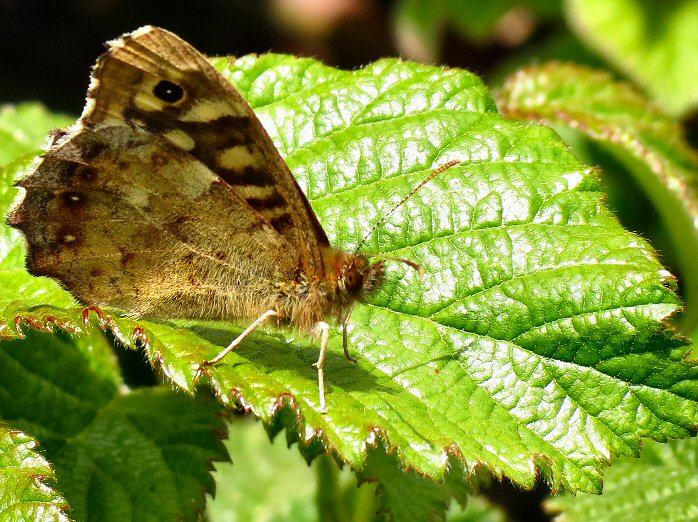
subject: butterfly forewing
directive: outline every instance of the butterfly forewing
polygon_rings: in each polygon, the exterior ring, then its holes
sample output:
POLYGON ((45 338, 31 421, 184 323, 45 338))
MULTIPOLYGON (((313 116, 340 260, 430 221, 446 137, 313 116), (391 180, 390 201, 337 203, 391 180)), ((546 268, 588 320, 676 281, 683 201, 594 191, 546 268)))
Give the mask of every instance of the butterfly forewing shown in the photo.
POLYGON ((299 253, 304 271, 312 276, 318 276, 323 269, 321 247, 329 245, 326 236, 293 176, 258 119, 245 100, 208 62, 202 54, 175 35, 159 28, 145 28, 112 43, 109 51, 97 62, 88 96, 90 100, 81 119, 86 127, 125 121, 147 132, 164 138, 202 163, 234 191, 299 253))
POLYGON ((119 307, 138 315, 222 318, 250 317, 270 307, 284 284, 299 280, 319 280, 325 275, 322 250, 329 242, 290 171, 246 101, 193 47, 163 29, 146 27, 113 42, 95 66, 84 113, 74 128, 54 137, 54 142, 35 172, 19 184, 29 190, 22 205, 10 216, 10 221, 24 231, 30 243, 29 267, 35 274, 57 277, 86 303, 119 307))

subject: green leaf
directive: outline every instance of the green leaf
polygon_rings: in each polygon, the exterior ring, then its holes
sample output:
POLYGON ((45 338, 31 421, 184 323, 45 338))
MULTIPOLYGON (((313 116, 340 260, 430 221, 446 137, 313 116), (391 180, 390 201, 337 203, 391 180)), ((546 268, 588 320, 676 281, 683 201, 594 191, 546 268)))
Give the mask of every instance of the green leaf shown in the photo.
POLYGON ((220 441, 226 430, 219 417, 219 408, 214 401, 195 400, 162 388, 136 389, 125 395, 120 395, 114 378, 118 370, 108 344, 94 329, 91 336, 76 338, 76 344, 64 335, 50 335, 28 332, 26 341, 5 341, 0 346, 0 418, 40 439, 46 456, 55 464, 58 485, 71 506, 71 515, 77 520, 124 520, 136 518, 156 520, 195 520, 204 507, 204 494, 213 492, 215 488, 211 474, 211 461, 226 459, 226 453, 220 441))
MULTIPOLYGON (((370 448, 366 467, 355 478, 346 468, 341 471, 330 457, 324 456, 314 460, 310 466, 297 454, 293 454, 277 439, 270 447, 268 438, 257 424, 246 418, 238 418, 230 425, 230 435, 227 444, 233 463, 219 466, 216 475, 217 483, 224 484, 206 512, 212 522, 232 519, 239 520, 309 521, 316 520, 371 520, 377 508, 392 520, 441 520, 452 495, 465 501, 461 493, 466 487, 461 483, 453 483, 445 487, 413 472, 403 472, 394 456, 386 455, 384 448, 370 448), (294 484, 280 494, 278 484, 294 484), (373 500, 377 488, 378 504, 373 500), (363 484, 357 489, 357 480, 363 484)), ((473 512, 469 501, 467 512, 455 508, 451 510, 454 517, 464 517, 473 512)))
POLYGON ((698 506, 695 501, 698 496, 698 439, 694 438, 689 440, 673 441, 667 444, 649 443, 640 459, 621 459, 607 470, 606 485, 602 496, 583 494, 573 497, 566 495, 547 501, 548 510, 557 512, 564 511, 564 520, 571 522, 585 522, 591 520, 599 522, 653 522, 657 521, 676 522, 690 522, 698 519, 698 506))
POLYGON ((69 519, 64 512, 68 509, 68 504, 61 494, 45 483, 55 479, 54 472, 50 464, 36 450, 36 440, 21 432, 0 424, 0 519, 5 520, 33 520, 38 522, 59 521, 68 521, 69 519))
MULTIPOLYGON (((434 169, 456 158, 462 163, 442 173, 397 210, 370 235, 364 250, 408 258, 424 267, 424 278, 400 263, 390 263, 387 282, 372 301, 355 309, 348 334, 352 352, 360 357, 357 365, 345 360, 338 328, 332 336, 326 366, 328 415, 319 413, 315 363, 319 344, 305 334, 269 328, 249 338, 220 364, 206 370, 215 393, 225 404, 240 404, 263 420, 271 434, 285 428, 288 441, 297 441, 307 459, 326 451, 359 472, 368 468, 369 446, 383 445, 401 465, 438 482, 482 466, 527 488, 542 476, 555 489, 600 491, 603 463, 616 454, 639 454, 642 436, 662 440, 695 434, 698 417, 698 370, 685 360, 685 344, 663 322, 680 307, 670 277, 645 241, 623 230, 602 204, 597 181, 550 128, 504 121, 480 80, 472 74, 385 59, 355 72, 336 71, 311 60, 274 55, 215 62, 251 102, 299 180, 333 244, 351 251, 393 207, 434 169)), ((196 368, 237 336, 247 324, 137 321, 105 314, 103 324, 117 327, 116 337, 132 346, 144 341, 149 360, 177 385, 191 391, 196 368)), ((51 320, 78 327, 83 317, 78 309, 27 308, 50 303, 34 293, 5 311, 6 335, 12 335, 19 310, 25 322, 51 320)))
POLYGON ((698 33, 695 29, 698 24, 698 3, 694 0, 681 0, 667 3, 638 0, 624 0, 612 2, 601 0, 567 0, 567 14, 570 25, 585 42, 645 89, 651 97, 673 114, 681 114, 698 103, 698 87, 693 79, 698 75, 698 33))
POLYGON ((35 103, 25 103, 18 105, 0 105, 0 169, 20 155, 32 151, 36 152, 43 141, 47 133, 53 129, 65 127, 71 123, 73 119, 64 115, 49 112, 42 105, 35 103))
MULTIPOLYGON (((401 470, 395 455, 387 454, 382 447, 369 448, 366 466, 358 474, 360 481, 377 482, 377 495, 379 502, 378 514, 385 514, 387 520, 419 520, 430 521, 442 520, 452 497, 458 499, 461 504, 465 504, 465 493, 468 489, 467 485, 457 473, 452 473, 444 484, 435 483, 413 470, 401 470)), ((454 458, 452 464, 456 470, 460 467, 458 462, 454 458)))
POLYGON ((506 522, 510 519, 503 510, 501 506, 494 505, 482 497, 474 496, 469 499, 464 509, 454 503, 448 512, 446 520, 449 522, 506 522))
POLYGON ((235 418, 230 427, 229 439, 226 445, 234 462, 217 466, 216 481, 221 485, 215 499, 208 505, 207 516, 211 522, 234 520, 271 520, 281 522, 325 520, 371 520, 374 512, 374 487, 367 485, 357 488, 356 479, 347 468, 340 472, 334 462, 327 457, 314 460, 311 466, 296 452, 292 452, 277 438, 272 445, 259 423, 253 422, 251 418, 235 418), (327 507, 321 511, 324 517, 318 513, 318 490, 328 492, 327 507))
POLYGON ((499 100, 500 110, 510 117, 542 121, 557 128, 573 129, 584 134, 608 149, 624 163, 660 213, 677 252, 683 278, 681 286, 688 306, 682 321, 686 330, 695 331, 698 327, 698 280, 694 260, 698 258, 698 155, 685 141, 680 123, 664 113, 626 83, 616 81, 606 72, 568 64, 552 63, 525 69, 511 76, 501 89, 499 100))

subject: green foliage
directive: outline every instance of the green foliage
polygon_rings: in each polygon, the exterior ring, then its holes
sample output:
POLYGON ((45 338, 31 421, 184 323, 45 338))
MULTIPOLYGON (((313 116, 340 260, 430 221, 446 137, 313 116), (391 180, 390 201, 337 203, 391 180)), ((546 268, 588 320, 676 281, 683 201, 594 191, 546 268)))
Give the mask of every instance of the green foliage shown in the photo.
POLYGON ((468 0, 399 0, 396 5, 393 21, 399 47, 411 58, 429 62, 439 61, 442 53, 443 32, 450 28, 468 40, 481 43, 495 41, 508 46, 516 44, 517 48, 507 56, 509 62, 519 65, 537 64, 550 59, 567 60, 572 57, 576 62, 594 66, 605 62, 609 68, 620 71, 644 90, 651 99, 672 115, 685 114, 698 105, 698 86, 694 80, 698 71, 698 34, 695 30, 698 23, 698 2, 694 0, 681 0, 668 3, 648 0, 623 0, 610 2, 603 0, 569 0, 561 1, 539 0, 498 0, 487 2, 468 0), (557 26, 555 34, 542 45, 532 37, 533 52, 522 44, 545 24, 557 26), (579 42, 588 50, 581 49, 579 42))
POLYGON ((264 520, 284 522, 324 520, 357 521, 370 519, 375 511, 375 487, 371 484, 364 484, 358 489, 356 477, 346 467, 340 471, 333 460, 326 456, 314 460, 310 466, 297 452, 290 452, 278 436, 272 445, 260 425, 248 418, 241 418, 230 427, 230 437, 226 444, 232 459, 232 464, 217 466, 216 481, 222 485, 207 512, 211 522, 221 522, 233 519, 242 520, 264 520))
MULTIPOLYGON (((306 59, 267 55, 214 62, 249 100, 300 182, 333 244, 352 251, 380 219, 434 169, 455 158, 461 161, 425 186, 371 235, 364 250, 411 259, 424 267, 424 277, 397 263, 389 264, 388 282, 370 303, 355 308, 348 339, 358 365, 344 359, 338 329, 332 335, 326 367, 328 415, 319 412, 315 369, 319 343, 304 334, 270 328, 249 338, 220 364, 206 370, 217 401, 255 413, 272 437, 282 431, 308 461, 322 453, 349 466, 360 481, 375 481, 380 512, 395 519, 442 520, 452 497, 464 502, 472 472, 481 467, 529 488, 542 478, 554 489, 601 492, 604 465, 616 455, 639 455, 643 436, 660 441, 694 435, 698 421, 698 369, 686 360, 687 344, 665 324, 680 307, 673 280, 646 241, 624 230, 601 202, 602 195, 593 170, 580 163, 551 129, 535 124, 522 125, 502 118, 483 83, 472 74, 386 59, 354 72, 342 72, 306 59)), ((105 356, 104 340, 84 323, 83 312, 55 282, 30 276, 23 268, 20 234, 5 227, 0 277, 5 361, 0 364, 0 381, 14 383, 0 409, 2 419, 40 439, 76 518, 130 517, 137 512, 168 519, 190 519, 203 508, 203 492, 213 491, 208 462, 225 457, 215 434, 222 430, 214 403, 162 390, 139 389, 119 395, 120 372, 105 356), (34 335, 16 341, 29 327, 59 327, 77 336, 34 335), (57 391, 38 396, 23 385, 57 391), (50 416, 60 406, 72 414, 50 416), (36 407, 33 417, 18 413, 36 407)), ((101 320, 125 346, 144 349, 148 360, 173 384, 193 394, 197 363, 213 356, 247 325, 226 323, 135 321, 108 311, 101 320)), ((7 186, 27 168, 27 160, 11 162, 4 171, 3 203, 7 207, 17 191, 7 186)), ((324 484, 333 483, 326 458, 324 484)))
POLYGON ((683 294, 688 307, 683 319, 684 326, 689 332, 698 328, 698 278, 694 261, 698 256, 698 183, 698 154, 685 142, 680 124, 651 104, 628 84, 614 81, 608 73, 570 64, 552 63, 525 69, 510 77, 499 93, 499 107, 503 113, 514 118, 535 119, 564 130, 573 129, 589 137, 608 149, 621 160, 645 191, 664 220, 666 229, 678 251, 683 277, 683 294))
MULTIPOLYGON (((669 236, 677 253, 676 261, 683 275, 682 286, 687 308, 681 319, 682 327, 695 336, 698 324, 698 287, 694 261, 698 252, 697 209, 698 155, 685 141, 680 123, 669 116, 626 83, 614 81, 607 72, 570 64, 550 63, 525 69, 510 77, 499 92, 498 104, 502 112, 511 117, 544 121, 579 144, 576 134, 585 136, 611 153, 644 190, 663 220, 665 234, 669 236)), ((554 498, 547 503, 551 513, 564 512, 564 521, 617 521, 696 520, 696 451, 698 438, 664 444, 648 443, 640 459, 620 459, 607 471, 603 496, 581 495, 554 498)), ((632 197, 626 190, 620 197, 632 197)))
POLYGON ((73 119, 64 115, 51 113, 39 104, 26 103, 16 106, 0 106, 0 167, 4 166, 22 154, 37 149, 48 132, 56 128, 62 128, 72 123, 73 119))
POLYGON ((690 522, 698 519, 698 450, 698 438, 689 440, 673 441, 666 444, 648 443, 640 459, 624 459, 616 463, 607 470, 605 493, 601 496, 581 494, 577 497, 565 496, 551 499, 547 504, 551 512, 565 511, 565 520, 572 522, 583 522, 591 520, 602 522, 653 522, 657 521, 678 522, 690 522))
MULTIPOLYGON (((29 331, 25 340, 4 342, 0 347, 0 381, 3 385, 0 403, 0 417, 5 422, 33 434, 41 440, 43 453, 55 466, 58 487, 70 504, 70 515, 76 520, 118 521, 143 517, 155 520, 195 520, 204 507, 204 493, 213 493, 215 486, 210 475, 212 461, 227 458, 220 438, 226 431, 215 401, 202 399, 194 400, 165 388, 141 388, 122 394, 118 388, 119 370, 108 343, 97 329, 90 329, 91 336, 72 339, 65 335, 50 335, 29 331)), ((3 466, 2 473, 11 472, 3 466)))
POLYGON ((698 73, 698 34, 696 30, 698 23, 698 3, 694 0, 681 0, 669 3, 640 0, 624 0, 609 2, 602 0, 567 0, 568 18, 572 27, 586 43, 645 89, 652 98, 673 114, 680 114, 695 106, 698 102, 698 87, 693 79, 698 73))
POLYGON ((402 0, 397 2, 393 15, 393 22, 399 45, 409 51, 421 49, 425 59, 437 60, 441 50, 442 33, 448 28, 456 30, 468 39, 481 43, 487 42, 495 38, 499 31, 506 36, 507 31, 506 27, 501 30, 497 28, 507 14, 519 12, 522 16, 536 16, 546 20, 560 17, 560 0, 493 0, 486 2, 475 0, 402 0))

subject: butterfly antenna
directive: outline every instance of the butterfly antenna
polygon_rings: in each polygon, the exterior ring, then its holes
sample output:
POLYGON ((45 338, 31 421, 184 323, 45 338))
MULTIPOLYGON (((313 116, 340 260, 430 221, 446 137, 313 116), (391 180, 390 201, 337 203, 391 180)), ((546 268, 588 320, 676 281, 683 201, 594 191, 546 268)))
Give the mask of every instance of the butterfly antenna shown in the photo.
MULTIPOLYGON (((357 253, 363 245, 379 227, 383 225, 393 213, 434 178, 450 168, 460 163, 462 160, 451 160, 438 168, 432 172, 422 181, 407 195, 403 198, 375 224, 358 245, 354 252, 357 253)), ((399 261, 409 265, 418 270, 421 274, 424 270, 416 263, 405 259, 376 254, 376 257, 399 261)))

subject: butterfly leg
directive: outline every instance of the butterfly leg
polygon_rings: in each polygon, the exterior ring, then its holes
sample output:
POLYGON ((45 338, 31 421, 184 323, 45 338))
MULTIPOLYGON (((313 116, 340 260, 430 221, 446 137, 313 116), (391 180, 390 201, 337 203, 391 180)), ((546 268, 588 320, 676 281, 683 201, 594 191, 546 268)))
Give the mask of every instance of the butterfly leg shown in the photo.
POLYGON ((224 349, 217 355, 213 358, 209 360, 201 362, 197 371, 194 382, 196 383, 202 377, 203 368, 214 365, 221 361, 227 354, 236 349, 243 340, 268 319, 273 316, 277 315, 277 312, 273 310, 268 310, 261 315, 224 349))
POLYGON ((347 328, 349 320, 351 316, 351 309, 343 321, 343 348, 345 357, 349 360, 354 363, 358 363, 358 359, 349 353, 348 344, 348 335, 347 328))
POLYGON ((324 366, 329 338, 329 330, 330 328, 328 323, 321 321, 316 324, 313 329, 313 333, 320 336, 321 340, 321 345, 319 359, 314 365, 318 371, 318 383, 320 406, 320 413, 327 413, 324 382, 324 366))

